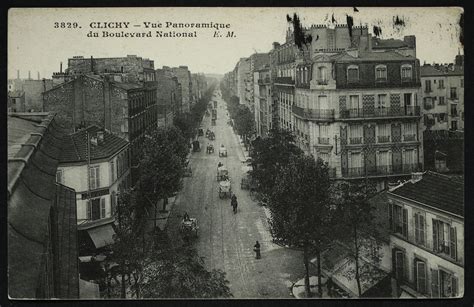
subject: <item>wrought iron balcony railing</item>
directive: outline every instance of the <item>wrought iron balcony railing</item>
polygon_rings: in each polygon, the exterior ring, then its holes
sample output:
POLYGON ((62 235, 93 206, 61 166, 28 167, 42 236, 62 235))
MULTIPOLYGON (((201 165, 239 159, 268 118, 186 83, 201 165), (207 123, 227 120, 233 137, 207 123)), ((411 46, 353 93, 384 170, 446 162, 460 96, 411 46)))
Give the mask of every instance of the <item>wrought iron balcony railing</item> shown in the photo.
POLYGON ((366 109, 362 108, 341 110, 340 115, 341 118, 365 118, 388 117, 392 117, 415 116, 420 116, 420 110, 419 106, 409 107, 398 107, 380 108, 366 109))
POLYGON ((333 109, 317 109, 303 108, 293 105, 292 107, 292 111, 295 115, 308 120, 334 120, 335 116, 335 113, 333 109))

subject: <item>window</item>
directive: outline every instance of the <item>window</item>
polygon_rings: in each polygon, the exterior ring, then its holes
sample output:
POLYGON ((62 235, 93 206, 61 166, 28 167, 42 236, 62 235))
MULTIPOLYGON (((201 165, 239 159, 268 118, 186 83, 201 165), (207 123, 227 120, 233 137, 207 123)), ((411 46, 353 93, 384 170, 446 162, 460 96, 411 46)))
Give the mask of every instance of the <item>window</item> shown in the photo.
POLYGON ((423 213, 417 212, 414 214, 415 226, 415 243, 420 245, 425 246, 426 239, 425 238, 426 232, 425 228, 426 228, 425 216, 423 213))
POLYGON ((443 96, 439 96, 438 105, 445 105, 445 97, 443 96))
POLYGON ((391 226, 392 232, 401 235, 406 238, 408 233, 408 224, 407 219, 408 211, 402 207, 397 205, 390 205, 391 207, 389 220, 391 224, 391 226))
MULTIPOLYGON (((111 212, 112 216, 115 215, 117 203, 117 194, 114 190, 111 194, 110 200, 111 206, 111 212)), ((121 188, 122 187, 119 187, 119 192, 121 188)))
POLYGON ((432 297, 458 297, 458 279, 454 274, 443 269, 435 270, 437 269, 431 269, 431 293, 432 297))
POLYGON ((391 125, 389 124, 379 124, 377 125, 378 133, 378 142, 381 143, 390 142, 391 129, 391 125))
POLYGON ((351 95, 349 100, 349 105, 350 109, 359 109, 359 96, 357 95, 351 95))
POLYGON ((463 88, 464 86, 464 79, 460 79, 460 87, 463 88))
POLYGON ((403 65, 402 64, 401 70, 401 74, 402 80, 412 79, 412 66, 407 64, 403 65))
POLYGON ((387 106, 387 95, 385 94, 380 94, 376 97, 378 97, 377 102, 377 108, 386 108, 387 106))
POLYGON ((431 88, 431 80, 425 80, 425 92, 427 92, 427 93, 432 91, 431 88))
POLYGON ((457 122, 458 121, 454 120, 452 121, 451 122, 451 130, 456 131, 454 130, 458 130, 458 127, 457 122))
POLYGON ((411 138, 412 137, 416 137, 416 123, 410 122, 406 123, 404 123, 403 126, 404 136, 407 137, 407 136, 411 138))
POLYGON ((362 125, 353 125, 349 126, 349 138, 350 144, 360 144, 362 143, 363 129, 362 125))
POLYGON ((101 198, 100 201, 100 218, 105 218, 106 216, 106 209, 105 198, 101 198))
POLYGON ((440 89, 444 89, 444 80, 442 79, 440 79, 438 83, 438 88, 440 89))
POLYGON ((100 179, 99 166, 91 166, 89 170, 90 175, 89 182, 89 188, 92 189, 96 189, 100 187, 100 179))
POLYGON ((457 99, 457 88, 455 87, 451 87, 450 90, 450 98, 453 99, 457 99))
POLYGON ((446 114, 447 113, 439 113, 438 116, 438 121, 441 122, 446 122, 447 119, 446 114))
POLYGON ((347 72, 347 76, 348 82, 358 82, 359 80, 359 71, 358 66, 352 65, 348 67, 347 72))
POLYGON ((391 163, 390 159, 390 155, 388 151, 386 150, 384 151, 380 151, 377 156, 377 166, 381 166, 381 167, 385 166, 389 166, 391 163))
POLYGON ((398 281, 402 281, 406 279, 405 272, 405 252, 399 249, 396 248, 392 250, 392 253, 393 265, 392 269, 394 273, 395 277, 398 281))
POLYGON ((410 93, 405 93, 404 96, 404 103, 405 107, 410 106, 412 106, 412 94, 410 93))
POLYGON ((56 182, 62 184, 64 183, 63 174, 63 170, 57 170, 56 175, 56 182))
POLYGON ((328 108, 328 101, 327 96, 318 96, 318 109, 325 110, 329 109, 328 108))
POLYGON ((423 260, 416 258, 414 260, 414 278, 415 282, 416 290, 421 293, 426 293, 427 289, 426 290, 427 284, 427 279, 426 264, 423 260))
POLYGON ((321 84, 327 84, 328 79, 327 76, 327 68, 325 67, 319 67, 318 70, 318 83, 321 84))
POLYGON ((444 254, 450 257, 455 260, 457 260, 457 231, 455 227, 451 227, 451 225, 443 221, 439 220, 433 219, 433 251, 444 254))
POLYGON ((384 65, 377 65, 375 69, 375 74, 376 80, 380 81, 381 80, 386 80, 387 78, 387 67, 384 65))
POLYGON ((451 116, 458 116, 457 107, 457 105, 455 104, 451 104, 450 109, 451 116))

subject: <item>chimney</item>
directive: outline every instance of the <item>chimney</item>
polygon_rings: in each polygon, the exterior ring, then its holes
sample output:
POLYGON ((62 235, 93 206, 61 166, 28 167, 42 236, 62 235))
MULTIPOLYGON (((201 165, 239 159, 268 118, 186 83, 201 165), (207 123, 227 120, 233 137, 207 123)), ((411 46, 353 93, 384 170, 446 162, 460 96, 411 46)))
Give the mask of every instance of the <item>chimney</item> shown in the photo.
POLYGON ((31 80, 31 71, 28 71, 28 80, 31 80))
POLYGON ((90 140, 91 144, 95 146, 99 145, 98 144, 98 140, 97 137, 92 136, 90 140))
POLYGON ((61 61, 60 63, 60 73, 62 73, 62 67, 63 63, 61 61))
POLYGON ((277 42, 273 42, 272 46, 273 44, 273 49, 275 49, 279 47, 281 45, 277 42))
POLYGON ((390 192, 396 189, 401 184, 400 181, 396 181, 398 182, 388 182, 388 191, 390 191, 390 192))
POLYGON ((411 175, 411 182, 414 183, 418 182, 419 181, 423 178, 423 172, 413 172, 411 175))
POLYGON ((104 131, 98 131, 97 134, 97 139, 99 144, 103 143, 104 139, 104 131))
POLYGON ((20 79, 20 72, 21 71, 17 70, 17 79, 20 79))

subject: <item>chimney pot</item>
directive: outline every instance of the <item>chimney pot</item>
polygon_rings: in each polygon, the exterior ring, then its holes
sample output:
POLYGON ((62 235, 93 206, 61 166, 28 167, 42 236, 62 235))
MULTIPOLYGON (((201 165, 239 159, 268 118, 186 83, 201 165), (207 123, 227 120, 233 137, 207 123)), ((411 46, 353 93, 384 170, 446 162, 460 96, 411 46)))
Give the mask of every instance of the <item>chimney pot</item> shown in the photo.
POLYGON ((414 183, 418 182, 419 181, 423 178, 423 172, 413 172, 411 175, 411 182, 414 183))
POLYGON ((102 143, 104 140, 104 131, 98 131, 97 134, 97 138, 99 143, 102 143))

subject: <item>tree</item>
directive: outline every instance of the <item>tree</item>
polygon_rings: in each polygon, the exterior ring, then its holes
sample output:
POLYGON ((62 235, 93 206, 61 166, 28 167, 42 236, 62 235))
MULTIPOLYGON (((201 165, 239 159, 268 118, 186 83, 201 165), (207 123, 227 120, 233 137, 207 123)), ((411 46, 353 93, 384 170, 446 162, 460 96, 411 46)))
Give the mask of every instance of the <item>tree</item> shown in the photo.
POLYGON ((281 171, 276 174, 276 181, 271 193, 269 205, 271 216, 270 224, 273 237, 290 246, 302 248, 305 268, 305 286, 307 298, 311 296, 309 284, 309 253, 314 249, 318 254, 319 295, 322 296, 320 254, 325 243, 329 238, 331 221, 330 192, 330 184, 327 164, 323 163, 321 159, 315 160, 313 156, 295 155, 289 158, 289 163, 283 167, 281 171))
POLYGON ((237 111, 235 118, 235 124, 237 131, 239 135, 243 136, 244 141, 246 141, 248 136, 254 133, 255 131, 255 122, 253 113, 244 105, 240 105, 237 111))
POLYGON ((190 114, 188 113, 180 113, 175 116, 173 121, 173 125, 179 129, 186 140, 187 140, 191 139, 194 135, 194 130, 192 121, 190 119, 190 114))
POLYGON ((374 194, 375 188, 367 183, 358 183, 342 182, 337 185, 335 194, 339 219, 338 220, 337 234, 341 241, 345 243, 349 250, 349 255, 356 266, 353 270, 349 270, 346 275, 347 279, 355 278, 358 290, 358 295, 362 296, 362 288, 361 283, 377 280, 379 271, 374 264, 377 264, 380 260, 380 245, 376 239, 378 232, 376 219, 373 212, 374 208, 369 202, 370 197, 374 194), (373 264, 362 260, 362 256, 368 252, 369 250, 373 264))
MULTIPOLYGON (((121 298, 126 298, 126 275, 130 280, 130 276, 135 276, 135 285, 138 282, 137 271, 144 256, 144 251, 139 245, 137 226, 134 220, 134 208, 132 204, 134 201, 136 194, 127 191, 120 194, 117 204, 116 216, 118 224, 114 238, 114 243, 111 247, 112 252, 111 255, 110 260, 118 264, 118 267, 112 267, 109 273, 115 279, 119 274, 121 278, 120 284, 121 288, 120 295, 121 298)), ((137 291, 136 295, 138 298, 139 294, 137 291)))
POLYGON ((137 205, 141 205, 139 212, 143 214, 143 207, 154 206, 156 211, 156 204, 158 200, 163 199, 163 211, 166 210, 166 202, 167 198, 182 188, 182 178, 184 174, 184 164, 188 151, 187 143, 177 128, 173 127, 161 127, 147 133, 143 147, 143 156, 140 162, 140 171, 139 184, 136 185, 140 197, 148 201, 138 203, 137 205))
POLYGON ((194 249, 184 247, 176 249, 170 249, 156 253, 151 257, 152 261, 146 265, 143 271, 143 280, 140 291, 142 294, 143 298, 227 298, 232 296, 228 286, 228 282, 225 278, 225 273, 220 270, 207 271, 204 266, 202 258, 198 257, 197 253, 194 249))
POLYGON ((291 157, 301 155, 304 153, 302 151, 295 143, 294 135, 288 130, 277 129, 273 129, 269 132, 269 136, 264 138, 258 138, 252 143, 253 149, 253 170, 250 175, 259 183, 259 192, 269 196, 275 184, 276 174, 280 173, 280 169, 286 166, 289 162, 291 157))

